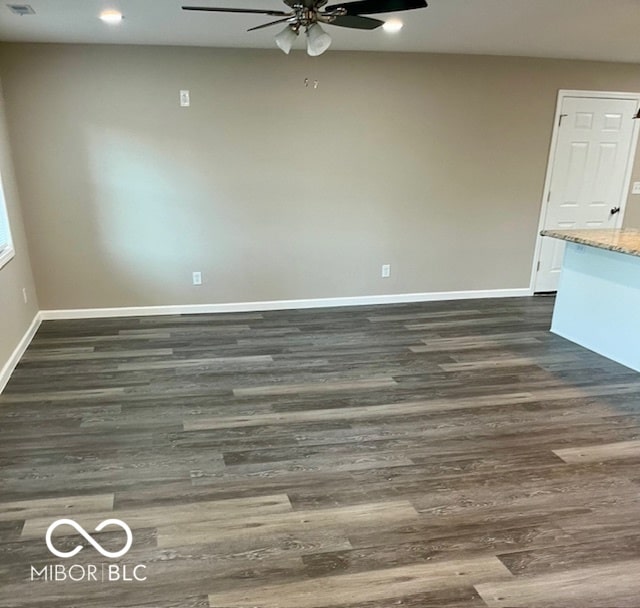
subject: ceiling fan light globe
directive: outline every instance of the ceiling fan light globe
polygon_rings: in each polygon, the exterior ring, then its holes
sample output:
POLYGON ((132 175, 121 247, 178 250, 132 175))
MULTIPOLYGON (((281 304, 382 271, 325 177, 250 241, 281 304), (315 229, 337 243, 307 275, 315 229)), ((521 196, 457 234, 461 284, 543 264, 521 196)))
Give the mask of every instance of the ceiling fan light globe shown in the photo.
POLYGON ((306 32, 307 36, 307 53, 311 56, 318 56, 325 52, 328 49, 332 42, 330 36, 316 23, 314 23, 308 27, 306 32))
POLYGON ((296 39, 298 34, 298 32, 288 25, 284 29, 275 36, 275 40, 276 44, 285 54, 289 54, 296 39))

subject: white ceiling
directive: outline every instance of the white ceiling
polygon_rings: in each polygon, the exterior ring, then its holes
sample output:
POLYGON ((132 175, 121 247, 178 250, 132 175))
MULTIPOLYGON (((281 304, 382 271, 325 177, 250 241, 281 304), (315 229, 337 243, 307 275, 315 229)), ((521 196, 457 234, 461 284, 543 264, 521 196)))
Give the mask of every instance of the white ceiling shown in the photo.
MULTIPOLYGON (((326 26, 333 39, 331 50, 399 51, 487 54, 590 59, 596 60, 640 62, 640 0, 429 0, 429 8, 399 13, 406 26, 399 34, 389 34, 381 30, 363 31, 326 26)), ((281 0, 0 0, 0 40, 17 41, 128 44, 149 44, 260 48, 274 48, 273 38, 279 27, 247 33, 246 29, 273 19, 261 16, 186 12, 181 10, 181 4, 244 8, 287 9, 281 0), (126 17, 119 26, 107 26, 96 17, 104 8, 118 8, 126 17), (29 3, 35 10, 37 15, 21 17, 11 14, 6 3, 29 3)), ((302 47, 302 40, 295 47, 302 47)))

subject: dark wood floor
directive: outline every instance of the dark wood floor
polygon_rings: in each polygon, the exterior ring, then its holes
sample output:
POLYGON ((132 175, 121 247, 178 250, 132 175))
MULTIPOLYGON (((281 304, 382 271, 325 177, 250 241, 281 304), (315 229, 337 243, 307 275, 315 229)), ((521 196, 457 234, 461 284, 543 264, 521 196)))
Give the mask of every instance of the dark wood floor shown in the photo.
MULTIPOLYGON (((548 333, 553 300, 547 297, 322 310, 44 322, 0 400, 0 607, 353 608, 605 607, 640 606, 640 375, 548 333), (30 582, 31 565, 109 562, 68 526, 57 529, 56 546, 68 550, 81 543, 85 548, 69 561, 50 555, 43 539, 48 526, 59 517, 72 517, 89 532, 102 520, 119 517, 133 529, 133 546, 117 565, 146 564, 146 582, 30 582)), ((104 547, 116 551, 124 542, 117 528, 91 535, 104 547)))

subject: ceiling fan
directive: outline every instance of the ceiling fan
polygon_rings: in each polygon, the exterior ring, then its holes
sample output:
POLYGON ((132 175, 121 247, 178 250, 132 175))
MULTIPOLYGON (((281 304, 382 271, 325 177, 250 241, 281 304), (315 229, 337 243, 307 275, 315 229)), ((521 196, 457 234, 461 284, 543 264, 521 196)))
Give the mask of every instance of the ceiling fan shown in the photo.
POLYGON ((289 11, 195 6, 182 6, 183 10, 194 11, 259 14, 277 17, 279 19, 248 29, 252 31, 283 23, 287 23, 285 28, 275 36, 276 45, 288 55, 302 28, 307 35, 307 53, 312 56, 320 55, 328 49, 331 43, 331 37, 321 28, 320 23, 355 29, 373 30, 386 23, 378 19, 367 17, 362 15, 393 12, 417 9, 427 7, 427 0, 358 0, 325 6, 329 0, 282 0, 289 7, 289 11))

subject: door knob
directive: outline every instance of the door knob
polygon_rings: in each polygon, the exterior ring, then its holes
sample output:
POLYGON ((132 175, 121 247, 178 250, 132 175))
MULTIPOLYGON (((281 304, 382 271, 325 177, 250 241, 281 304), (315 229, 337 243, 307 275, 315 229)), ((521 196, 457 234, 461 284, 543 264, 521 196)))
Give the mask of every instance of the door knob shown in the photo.
POLYGON ((610 213, 612 215, 614 215, 620 212, 621 208, 618 206, 616 207, 611 208, 610 213))

